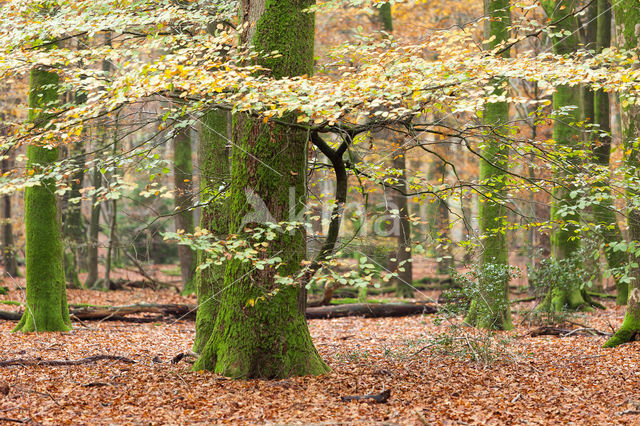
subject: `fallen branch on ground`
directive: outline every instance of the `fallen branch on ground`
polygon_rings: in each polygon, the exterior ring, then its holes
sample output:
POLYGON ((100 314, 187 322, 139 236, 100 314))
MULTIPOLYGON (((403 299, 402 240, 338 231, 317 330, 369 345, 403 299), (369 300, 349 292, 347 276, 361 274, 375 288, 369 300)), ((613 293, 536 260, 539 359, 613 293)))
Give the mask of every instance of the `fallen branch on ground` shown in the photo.
POLYGON ((562 337, 568 337, 573 335, 592 336, 611 336, 612 334, 592 328, 588 327, 575 329, 571 330, 557 327, 543 326, 538 328, 531 331, 528 335, 532 337, 536 337, 544 335, 552 335, 562 337))
POLYGON ((389 399, 390 395, 390 390, 385 390, 379 394, 375 394, 359 396, 341 396, 341 400, 344 402, 353 401, 360 401, 362 400, 366 401, 370 400, 374 401, 378 403, 385 403, 389 399))
POLYGON ((368 304, 367 303, 355 304, 335 305, 307 308, 306 315, 306 319, 324 319, 337 318, 351 316, 361 316, 369 318, 388 317, 395 317, 415 315, 436 313, 437 309, 434 305, 422 302, 415 303, 368 304))
MULTIPOLYGON (((194 320, 197 308, 195 305, 181 304, 135 304, 122 306, 84 306, 70 309, 71 317, 82 321, 97 320, 112 320, 139 322, 159 321, 164 316, 182 319, 194 320), (124 318, 128 315, 148 314, 153 313, 161 315, 151 318, 124 318)), ((352 316, 359 316, 371 318, 384 317, 395 317, 435 313, 438 309, 432 304, 423 302, 409 303, 374 304, 365 303, 311 307, 307 309, 306 314, 307 319, 321 319, 338 318, 352 316)), ((0 311, 0 319, 18 321, 23 315, 19 312, 12 312, 0 311)))
POLYGON ((129 364, 133 364, 137 362, 127 357, 112 355, 96 355, 76 360, 53 360, 31 359, 26 359, 20 358, 0 361, 0 367, 13 366, 13 365, 28 366, 64 366, 79 365, 93 363, 100 360, 109 360, 120 361, 129 364))

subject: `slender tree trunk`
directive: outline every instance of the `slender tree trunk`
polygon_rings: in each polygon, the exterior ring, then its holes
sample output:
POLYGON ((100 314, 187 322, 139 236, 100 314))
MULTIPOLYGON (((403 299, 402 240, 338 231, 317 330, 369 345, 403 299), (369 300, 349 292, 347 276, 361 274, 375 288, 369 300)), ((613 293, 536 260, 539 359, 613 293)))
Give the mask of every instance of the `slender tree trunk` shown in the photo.
MULTIPOLYGON (((110 224, 109 238, 105 263, 105 267, 104 288, 110 288, 110 277, 114 254, 117 249, 116 246, 118 240, 116 235, 117 231, 117 211, 118 204, 115 198, 111 201, 111 205, 109 210, 110 216, 109 224, 110 224)), ((113 137, 112 154, 115 158, 117 151, 119 118, 117 112, 116 114, 113 132, 113 137)))
MULTIPOLYGON (((491 195, 479 200, 479 225, 483 238, 483 248, 481 262, 483 271, 494 265, 508 265, 508 256, 506 236, 506 230, 503 224, 506 220, 506 210, 503 204, 506 199, 506 175, 505 170, 508 166, 509 148, 505 141, 493 136, 493 132, 501 136, 507 136, 508 132, 506 127, 509 120, 509 106, 507 102, 498 102, 485 105, 482 122, 491 129, 482 152, 483 157, 480 161, 480 180, 484 186, 482 191, 491 195)), ((508 278, 499 283, 486 278, 481 274, 478 284, 478 291, 472 302, 465 321, 480 328, 501 329, 513 329, 511 318, 508 292, 509 284, 508 278)), ((485 0, 485 15, 490 16, 485 26, 485 38, 490 40, 489 47, 494 48, 509 38, 510 12, 510 0, 485 0)), ((494 82, 497 94, 508 91, 508 80, 498 80, 494 82)), ((507 51, 503 56, 509 56, 507 51)))
MULTIPOLYGON (((305 236, 301 229, 290 233, 282 233, 268 245, 266 256, 279 256, 282 260, 282 267, 257 270, 236 259, 228 260, 221 301, 213 332, 194 366, 196 370, 207 369, 235 378, 275 378, 324 373, 329 370, 314 347, 300 302, 305 293, 296 285, 279 285, 275 280, 275 274, 294 276, 299 272, 306 253, 305 236)), ((276 221, 288 220, 289 211, 303 209, 306 193, 307 133, 296 128, 262 121, 239 113, 234 119, 233 139, 236 146, 232 156, 231 183, 229 198, 230 230, 243 235, 246 226, 241 221, 251 210, 244 193, 248 188, 261 198, 276 221), (289 206, 289 188, 294 188, 296 206, 289 206)), ((315 2, 311 0, 241 0, 240 11, 244 30, 240 36, 243 43, 251 42, 260 51, 279 51, 282 56, 261 61, 275 78, 313 73, 314 15, 303 11, 315 2)), ((292 114, 280 120, 296 123, 296 116, 292 114)))
MULTIPOLYGON (((67 300, 63 264, 63 252, 60 225, 55 194, 55 183, 53 179, 44 179, 43 184, 25 189, 25 228, 26 250, 26 309, 14 331, 30 332, 53 331, 67 331, 71 329, 67 300)), ((29 121, 37 127, 43 126, 51 116, 45 111, 58 101, 58 78, 57 74, 35 68, 30 73, 29 112, 29 121)), ((27 168, 40 170, 58 160, 58 148, 52 149, 31 145, 27 147, 27 168)))
MULTIPOLYGON (((393 160, 393 167, 401 173, 397 178, 398 182, 395 186, 400 192, 396 192, 393 197, 395 206, 398 210, 398 220, 399 222, 397 240, 397 251, 395 255, 398 275, 395 281, 396 291, 397 295, 403 297, 412 297, 414 293, 414 289, 412 284, 413 278, 412 267, 411 244, 411 224, 409 219, 408 202, 407 197, 402 193, 406 193, 408 188, 406 180, 406 160, 404 151, 402 147, 393 160)), ((393 32, 393 23, 390 3, 385 3, 379 7, 379 16, 382 28, 387 33, 393 32)), ((401 140, 393 135, 393 130, 386 133, 391 136, 389 139, 394 140, 401 144, 401 140)))
MULTIPOLYGON (((91 201, 91 213, 89 227, 89 238, 87 253, 87 260, 88 274, 85 283, 85 288, 91 288, 95 287, 99 279, 98 270, 98 249, 99 241, 98 241, 100 226, 100 205, 97 204, 97 195, 93 194, 91 201)), ((102 176, 97 165, 92 170, 92 185, 96 190, 102 186, 102 176)))
MULTIPOLYGON (((398 268, 398 276, 396 280, 396 294, 401 297, 412 297, 414 294, 412 264, 411 241, 411 224, 409 219, 408 202, 408 197, 399 192, 394 194, 394 202, 398 210, 398 219, 399 223, 397 241, 397 251, 396 256, 398 268)), ((404 153, 400 153, 393 161, 393 167, 397 170, 401 171, 397 185, 398 189, 405 193, 408 191, 406 176, 406 161, 404 153)))
POLYGON ((69 180, 70 191, 65 195, 63 204, 67 207, 63 209, 62 226, 62 232, 64 239, 64 257, 65 275, 67 284, 73 288, 81 288, 82 285, 78 276, 79 267, 79 263, 81 256, 80 250, 85 246, 86 242, 85 238, 86 232, 81 208, 82 206, 80 201, 74 202, 69 200, 80 200, 82 185, 84 177, 84 162, 82 158, 84 154, 84 149, 80 144, 69 148, 69 156, 73 158, 71 163, 74 169, 69 180))
MULTIPOLYGON (((627 188, 627 223, 629 231, 629 239, 637 245, 640 240, 640 210, 637 205, 637 200, 640 194, 636 184, 640 174, 640 151, 637 142, 640 137, 640 106, 633 101, 628 102, 624 94, 620 96, 622 109, 621 113, 623 145, 625 152, 625 164, 627 168, 628 178, 627 184, 635 185, 627 188)), ((629 296, 624 320, 620 328, 614 336, 606 342, 605 347, 613 347, 632 340, 640 331, 640 256, 632 252, 629 256, 631 282, 629 288, 629 296)), ((618 42, 621 48, 635 50, 640 49, 640 35, 637 28, 640 21, 640 8, 637 2, 633 0, 621 0, 616 2, 613 8, 614 12, 618 42)))
MULTIPOLYGON (((574 177, 577 159, 573 157, 572 150, 580 147, 581 136, 574 124, 581 120, 581 95, 579 87, 559 86, 553 96, 553 107, 556 112, 568 107, 577 107, 566 111, 566 114, 556 118, 553 130, 553 139, 559 146, 567 150, 566 158, 559 159, 560 165, 555 165, 554 178, 557 183, 553 193, 553 201, 551 211, 551 219, 554 226, 551 237, 552 256, 559 260, 577 255, 580 248, 580 241, 578 233, 579 215, 573 211, 566 213, 566 209, 576 202, 570 195, 574 187, 570 182, 574 177)), ((575 52, 578 48, 578 22, 575 13, 576 0, 547 0, 542 2, 543 7, 551 20, 557 23, 557 30, 569 31, 570 35, 553 39, 553 51, 558 54, 567 54, 575 52)), ((561 311, 588 308, 582 293, 576 285, 570 288, 551 288, 538 309, 552 311, 561 311)))
MULTIPOLYGON (((231 117, 229 112, 221 110, 214 110, 206 113, 202 119, 199 140, 198 158, 200 169, 200 181, 201 201, 204 205, 201 215, 200 227, 209 231, 213 236, 223 239, 228 234, 230 217, 228 212, 229 206, 225 201, 225 194, 230 181, 229 156, 230 151, 228 147, 231 139, 231 117)), ((200 353, 211 336, 217 315, 225 277, 225 265, 218 265, 212 264, 206 268, 196 270, 196 291, 198 299, 198 308, 196 316, 196 331, 193 352, 200 353)), ((197 265, 204 265, 207 259, 205 251, 197 251, 197 265)))
MULTIPOLYGON (((4 195, 2 199, 2 253, 4 270, 6 275, 14 278, 18 276, 18 267, 15 252, 12 222, 12 201, 10 195, 4 195)), ((1 160, 1 172, 6 172, 11 169, 11 158, 1 160)))
MULTIPOLYGON (((176 210, 175 221, 176 230, 182 230, 188 233, 194 233, 194 227, 193 212, 191 208, 192 201, 192 180, 193 176, 191 140, 190 133, 190 127, 186 127, 179 130, 173 139, 174 149, 174 172, 175 206, 176 210)), ((178 245, 178 252, 184 295, 193 293, 195 290, 194 276, 196 257, 196 253, 189 247, 185 245, 178 245)))
MULTIPOLYGON (((621 281, 621 269, 628 261, 628 255, 623 251, 614 251, 606 248, 613 243, 617 243, 623 240, 622 234, 616 216, 615 209, 611 196, 611 191, 608 170, 610 166, 611 140, 610 106, 609 93, 599 90, 594 93, 594 122, 600 127, 596 128, 598 136, 594 142, 593 150, 595 163, 603 168, 602 180, 596 183, 594 190, 602 195, 602 201, 593 206, 594 217, 600 228, 600 233, 605 244, 605 254, 609 268, 614 271, 613 275, 616 285, 617 293, 616 302, 619 306, 626 304, 628 296, 628 283, 621 281)), ((597 5, 598 9, 597 28, 597 51, 599 52, 611 45, 611 20, 612 16, 609 0, 598 0, 597 5)))

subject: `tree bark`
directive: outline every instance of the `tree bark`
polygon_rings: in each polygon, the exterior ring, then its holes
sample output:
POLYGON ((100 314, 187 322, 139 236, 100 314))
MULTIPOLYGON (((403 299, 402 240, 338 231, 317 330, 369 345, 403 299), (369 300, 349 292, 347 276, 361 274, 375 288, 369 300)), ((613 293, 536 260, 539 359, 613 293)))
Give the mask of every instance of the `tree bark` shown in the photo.
MULTIPOLYGON (((2 197, 2 247, 2 255, 5 274, 14 278, 18 276, 18 268, 15 251, 12 222, 12 202, 10 194, 2 197)), ((11 158, 3 159, 1 163, 1 172, 8 172, 11 168, 11 158)))
MULTIPOLYGON (((174 156, 174 175, 175 207, 176 211, 175 218, 175 223, 176 231, 182 230, 187 233, 194 233, 194 227, 193 212, 191 208, 192 190, 192 181, 193 175, 190 127, 185 127, 178 130, 173 140, 174 156)), ((195 290, 194 275, 196 263, 196 255, 190 247, 185 245, 178 245, 178 253, 183 289, 182 291, 183 295, 192 294, 195 290)))
MULTIPOLYGON (((640 150, 637 141, 640 136, 640 106, 627 100, 625 94, 621 94, 621 110, 623 144, 625 153, 625 165, 627 169, 627 184, 635 186, 628 186, 627 193, 627 223, 629 231, 629 239, 637 245, 640 240, 640 208, 636 205, 640 193, 635 182, 640 176, 640 150)), ((605 347, 613 347, 632 340, 640 331, 640 257, 633 252, 629 254, 631 282, 629 288, 629 296, 624 320, 620 328, 611 339, 606 342, 605 347)), ((640 35, 637 28, 640 21, 640 8, 635 0, 620 0, 615 3, 614 12, 618 45, 624 49, 636 50, 640 48, 640 35)))
MULTIPOLYGON (((275 378, 324 373, 329 370, 314 347, 304 316, 300 308, 301 288, 294 285, 279 285, 275 280, 276 272, 283 276, 294 276, 299 272, 306 253, 305 235, 301 229, 288 233, 283 233, 270 243, 264 256, 279 256, 282 260, 282 267, 257 270, 236 259, 227 261, 223 291, 213 332, 194 366, 195 370, 211 370, 224 375, 237 378, 275 378)), ((249 224, 244 224, 243 219, 251 210, 244 194, 249 189, 262 200, 275 221, 288 220, 289 212, 297 213, 304 205, 306 198, 306 185, 307 133, 296 128, 263 121, 239 113, 234 119, 233 134, 234 143, 238 148, 233 151, 229 197, 230 231, 242 235, 249 224), (289 188, 293 188, 296 206, 289 206, 289 188)), ((260 61, 274 78, 309 74, 313 72, 314 15, 304 11, 315 2, 311 0, 241 0, 240 7, 243 29, 240 42, 253 44, 258 51, 270 52, 277 50, 282 56, 260 61)), ((295 114, 280 118, 291 123, 296 123, 295 114)))
MULTIPOLYGON (((26 310, 14 331, 30 332, 55 331, 67 331, 71 329, 67 303, 63 261, 63 253, 61 233, 55 194, 55 181, 51 178, 45 180, 38 186, 25 189, 25 228, 26 250, 26 310)), ((29 121, 37 127, 43 126, 49 120, 50 114, 46 111, 58 102, 58 78, 57 74, 35 68, 30 73, 29 112, 29 121)), ((58 148, 50 149, 30 144, 27 148, 27 168, 39 171, 58 160, 58 148)))
MULTIPOLYGON (((87 258, 87 262, 88 274, 85 283, 85 288, 93 288, 97 283, 99 278, 98 273, 98 249, 99 241, 98 241, 100 226, 100 206, 97 202, 97 196, 94 192, 91 199, 91 213, 89 227, 87 258)), ((94 166, 92 173, 92 185, 96 191, 98 189, 102 186, 102 176, 98 166, 94 166)))
POLYGON ((68 150, 73 170, 69 180, 70 191, 65 194, 63 205, 64 205, 62 220, 62 233, 64 240, 64 258, 65 276, 67 284, 73 288, 81 288, 82 285, 78 276, 78 272, 80 268, 79 262, 82 257, 81 250, 85 245, 85 241, 86 230, 82 213, 82 206, 80 201, 74 202, 68 200, 81 200, 81 191, 84 178, 84 150, 80 142, 71 146, 68 150))
MULTIPOLYGON (((401 297, 410 297, 414 296, 411 248, 411 224, 409 219, 408 202, 407 197, 402 193, 407 193, 406 170, 406 160, 404 151, 401 146, 402 141, 396 137, 392 129, 386 132, 389 136, 389 142, 398 142, 400 146, 400 150, 393 159, 393 168, 399 171, 400 175, 396 176, 397 182, 394 186, 400 190, 393 194, 394 204, 398 211, 398 221, 397 250, 395 255, 398 275, 395 280, 396 290, 396 294, 401 297)), ((379 16, 382 28, 387 33, 393 32, 393 22, 390 3, 384 3, 379 8, 379 16)))
MULTIPOLYGON (((207 230, 215 237, 223 239, 229 233, 229 219, 228 206, 225 200, 225 194, 230 178, 228 141, 231 137, 231 114, 223 110, 213 110, 206 113, 201 121, 198 156, 201 177, 200 182, 201 202, 206 204, 202 209, 200 227, 207 230)), ((198 308, 196 322, 196 332, 193 349, 194 353, 200 353, 211 336, 217 315, 221 293, 224 284, 225 266, 212 264, 206 268, 196 270, 196 291, 198 299, 198 308)), ((200 250, 197 254, 197 265, 205 264, 207 257, 206 252, 200 250)))
MULTIPOLYGON (((508 165, 509 146, 503 139, 508 135, 509 106, 507 102, 486 103, 483 114, 483 123, 488 128, 479 168, 480 179, 486 199, 479 199, 479 225, 483 240, 482 241, 481 267, 484 271, 492 265, 508 265, 508 256, 505 223, 506 219, 506 209, 503 204, 506 200, 506 169, 508 165)), ((485 278, 482 273, 478 280, 478 291, 471 303, 466 322, 479 328, 498 329, 512 329, 508 289, 509 279, 498 282, 485 278)), ((488 48, 492 49, 509 39, 510 12, 510 0, 485 0, 485 13, 489 18, 485 25, 485 38, 490 40, 488 48)), ((508 96, 508 80, 496 80, 494 83, 495 93, 508 96)), ((506 58, 509 54, 508 50, 503 53, 506 58)))
MULTIPOLYGON (((571 152, 580 145, 580 133, 573 124, 581 120, 581 104, 580 87, 558 86, 553 96, 553 110, 558 112, 567 107, 575 107, 565 111, 565 115, 557 116, 554 122, 553 135, 554 141, 568 152, 565 157, 558 160, 560 164, 555 166, 554 175, 556 186, 552 193, 553 201, 551 211, 551 220, 554 225, 551 236, 552 254, 555 258, 560 259, 576 256, 580 248, 579 229, 579 215, 571 210, 562 216, 561 211, 573 205, 575 201, 570 195, 574 187, 569 181, 573 178, 577 160, 571 152)), ((577 2, 573 0, 544 0, 542 5, 550 19, 556 23, 557 30, 569 31, 570 35, 553 39, 553 49, 555 54, 569 54, 578 50, 578 21, 574 14, 577 2)), ((580 289, 575 286, 571 288, 551 288, 539 309, 560 312, 566 310, 588 309, 588 305, 580 289)))
MULTIPOLYGON (((600 233, 605 244, 605 255, 609 268, 614 270, 613 276, 615 281, 617 293, 616 304, 626 305, 628 297, 628 283, 621 281, 621 269, 629 260, 626 252, 607 249, 609 245, 622 241, 623 237, 617 220, 615 208, 613 204, 608 170, 610 166, 611 140, 610 104, 609 93, 599 90, 594 93, 594 118, 598 137, 594 139, 593 151, 595 163, 603 169, 602 179, 594 185, 594 190, 602 195, 602 201, 593 206, 593 210, 595 221, 600 227, 600 233)), ((609 0, 598 0, 597 36, 596 50, 600 52, 611 45, 611 22, 612 16, 609 0)))

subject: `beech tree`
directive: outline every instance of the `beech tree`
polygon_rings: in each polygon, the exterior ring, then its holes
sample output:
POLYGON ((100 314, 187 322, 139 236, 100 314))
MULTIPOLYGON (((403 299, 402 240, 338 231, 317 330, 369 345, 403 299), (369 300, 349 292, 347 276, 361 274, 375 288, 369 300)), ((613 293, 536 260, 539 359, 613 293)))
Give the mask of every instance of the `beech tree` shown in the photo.
MULTIPOLYGON (((397 250, 394 256, 395 260, 394 264, 397 265, 396 294, 403 297, 412 297, 414 293, 413 282, 411 247, 411 224, 409 218, 408 200, 406 195, 408 191, 406 167, 406 153, 402 143, 403 138, 398 136, 393 129, 388 129, 383 133, 389 138, 391 142, 398 145, 397 152, 394 153, 392 162, 394 168, 398 174, 395 178, 397 182, 394 186, 393 200, 397 210, 398 231, 397 240, 397 250)), ((384 3, 379 8, 379 18, 381 22, 382 30, 389 34, 393 33, 393 21, 390 3, 384 3)))
MULTIPOLYGON (((508 257, 505 222, 506 210, 504 203, 506 199, 506 186, 509 146, 505 139, 508 134, 509 104, 505 101, 488 103, 483 110, 483 122, 489 130, 485 139, 480 162, 480 180, 483 185, 483 194, 485 198, 480 200, 479 209, 479 224, 482 237, 481 269, 484 271, 497 265, 508 266, 508 257)), ((496 282, 495 275, 482 273, 478 279, 478 288, 470 307, 466 322, 481 328, 512 329, 508 292, 509 280, 507 274, 503 280, 496 282)), ((485 0, 485 14, 488 19, 485 25, 485 37, 489 41, 489 48, 493 49, 504 44, 509 38, 510 14, 510 0, 485 0)), ((508 81, 504 79, 496 79, 494 83, 496 96, 506 98, 509 90, 508 81)), ((502 49, 505 57, 509 55, 508 49, 502 49)))
MULTIPOLYGON (((280 256, 282 262, 278 267, 259 270, 243 265, 243 261, 231 259, 226 266, 223 290, 213 330, 194 366, 195 370, 206 369, 237 378, 273 378, 326 373, 328 369, 314 347, 304 315, 306 293, 297 285, 281 286, 275 281, 276 268, 279 273, 293 274, 300 269, 306 250, 303 230, 297 229, 290 233, 281 233, 269 243, 270 256, 280 256)), ((283 124, 270 124, 240 112, 234 118, 233 133, 234 149, 232 154, 231 181, 229 192, 230 231, 241 234, 246 232, 243 218, 251 211, 244 192, 248 187, 263 200, 271 215, 278 221, 286 220, 291 208, 300 211, 306 198, 306 169, 308 133, 291 125, 297 121, 294 113, 282 118, 283 124), (294 188, 296 206, 289 206, 288 188, 294 188)), ((274 78, 299 75, 310 75, 313 71, 314 15, 304 11, 314 3, 308 0, 241 0, 240 11, 245 28, 241 33, 241 40, 252 44, 260 51, 278 51, 281 56, 264 60, 263 64, 269 69, 274 78)))
MULTIPOLYGON (((630 186, 627 192, 627 223, 631 248, 629 265, 631 281, 629 287, 629 296, 624 321, 613 337, 606 342, 605 347, 613 347, 631 340, 640 332, 640 251, 638 245, 640 241, 640 207, 638 203, 640 193, 637 188, 630 186)), ((637 179, 640 173, 640 149, 638 145, 640 138, 640 105, 636 104, 629 97, 629 93, 623 93, 621 97, 622 119, 622 132, 627 180, 637 179)), ((637 2, 630 0, 622 0, 615 3, 613 7, 617 34, 619 42, 624 49, 637 52, 640 47, 640 35, 637 30, 640 19, 640 8, 637 2)), ((637 61, 637 58, 629 57, 627 61, 637 61)))
MULTIPOLYGON (((192 184, 193 174, 191 140, 190 134, 191 130, 190 125, 179 129, 173 139, 173 148, 174 156, 173 163, 174 167, 175 215, 175 225, 177 230, 181 230, 185 232, 192 233, 194 230, 193 210, 189 207, 192 205, 192 184)), ((178 245, 178 252, 180 269, 183 286, 183 294, 189 294, 195 291, 193 279, 196 259, 196 255, 190 247, 183 245, 178 245)))
MULTIPOLYGON (((596 223, 600 226, 600 233, 605 244, 604 252, 609 268, 613 271, 613 275, 616 285, 616 304, 621 305, 626 305, 628 296, 628 284, 623 278, 622 270, 629 260, 626 252, 621 250, 613 250, 610 246, 622 243, 623 237, 617 219, 617 213, 614 205, 609 183, 611 175, 609 170, 611 155, 611 118, 609 93, 601 89, 594 92, 593 111, 594 122, 597 126, 594 131, 597 137, 591 137, 594 141, 592 150, 595 164, 602 169, 600 174, 603 178, 597 182, 594 189, 597 194, 601 194, 601 201, 593 205, 593 212, 596 223)), ((611 45, 611 23, 612 17, 610 1, 606 0, 597 0, 597 15, 596 50, 600 53, 611 45)))
MULTIPOLYGON (((24 213, 25 217, 26 261, 26 308, 20 321, 13 331, 31 332, 50 331, 67 331, 71 328, 66 296, 62 241, 55 192, 55 182, 51 179, 45 179, 41 184, 25 189, 25 204, 24 213)), ((58 74, 41 69, 36 68, 31 71, 29 89, 29 121, 36 127, 45 127, 58 101, 58 74)), ((27 167, 35 172, 57 161, 58 157, 58 148, 30 145, 27 149, 28 162, 27 167)))
MULTIPOLYGON (((554 123, 553 130, 553 140, 566 150, 566 155, 560 159, 554 170, 554 180, 558 182, 553 191, 553 200, 551 212, 551 220, 554 227, 551 238, 552 246, 552 256, 557 259, 564 259, 577 256, 580 248, 579 228, 580 218, 575 208, 575 195, 570 195, 576 187, 573 181, 579 160, 577 153, 580 149, 581 131, 576 127, 581 118, 580 86, 558 85, 553 96, 554 123)), ((558 30, 553 36, 552 42, 554 52, 561 55, 566 55, 576 51, 579 46, 578 19, 575 15, 577 3, 575 0, 546 0, 541 3, 545 11, 558 30)), ((560 312, 568 308, 574 310, 587 307, 587 303, 577 283, 569 288, 555 286, 550 289, 539 309, 560 312)))
MULTIPOLYGON (((224 193, 230 182, 230 171, 228 142, 232 136, 230 129, 231 125, 230 114, 223 110, 213 110, 206 113, 201 120, 198 154, 200 173, 200 188, 202 208, 200 224, 201 229, 206 230, 217 238, 224 239, 229 232, 230 220, 229 207, 224 193)), ((198 299, 198 309, 196 315, 196 332, 193 349, 195 353, 200 353, 211 336, 217 316, 221 296, 224 288, 225 266, 222 262, 214 260, 211 264, 207 265, 208 252, 205 248, 197 251, 197 264, 202 266, 196 270, 196 292, 198 299)))

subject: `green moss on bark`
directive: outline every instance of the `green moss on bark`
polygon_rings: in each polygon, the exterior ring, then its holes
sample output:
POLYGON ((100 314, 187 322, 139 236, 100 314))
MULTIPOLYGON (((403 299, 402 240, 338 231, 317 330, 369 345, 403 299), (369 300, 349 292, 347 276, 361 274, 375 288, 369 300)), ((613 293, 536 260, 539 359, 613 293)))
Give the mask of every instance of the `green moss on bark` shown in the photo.
MULTIPOLYGON (((228 234, 229 224, 229 214, 225 199, 224 188, 228 185, 230 176, 229 165, 229 153, 227 140, 230 136, 230 116, 228 112, 220 110, 214 110, 205 114, 201 121, 198 156, 201 178, 200 188, 201 202, 207 203, 202 209, 200 227, 207 230, 216 237, 223 238, 228 234)), ((218 312, 219 300, 224 281, 225 265, 212 265, 207 268, 196 270, 196 291, 198 298, 198 310, 196 316, 196 333, 193 349, 195 353, 200 353, 211 336, 218 312)), ((197 264, 202 266, 206 261, 206 254, 200 250, 197 254, 197 264)))
MULTIPOLYGON (((554 188, 551 212, 551 219, 554 225, 551 237, 552 255, 557 259, 564 259, 574 256, 580 248, 579 229, 579 216, 570 209, 576 201, 570 195, 574 188, 570 183, 577 159, 573 157, 573 150, 581 146, 581 133, 575 126, 581 119, 581 93, 579 87, 559 86, 553 96, 553 108, 556 113, 563 113, 554 122, 553 139, 564 152, 563 165, 554 169, 554 180, 561 183, 554 188)), ((576 4, 575 0, 542 1, 542 6, 551 20, 556 23, 556 30, 562 30, 571 35, 553 38, 553 52, 559 54, 567 54, 575 52, 579 46, 578 21, 574 14, 576 4)), ((539 309, 554 311, 585 309, 589 307, 579 289, 551 288, 545 298, 539 309)))
MULTIPOLYGON (((638 179, 640 167, 640 149, 638 142, 640 135, 640 107, 631 102, 625 102, 626 94, 620 94, 622 109, 621 113, 623 145, 625 152, 625 162, 629 181, 638 179)), ((640 331, 640 265, 640 257, 630 253, 629 260, 631 264, 630 273, 632 279, 629 290, 629 298, 623 323, 618 332, 606 343, 604 347, 612 347, 628 341, 635 337, 640 331)), ((616 32, 619 38, 619 43, 623 49, 640 49, 640 8, 635 0, 621 0, 614 3, 614 14, 616 25, 616 32)), ((632 187, 627 188, 627 221, 629 233, 629 239, 637 244, 640 240, 640 209, 637 208, 636 203, 640 193, 632 187)))
MULTIPOLYGON (((44 331, 67 331, 71 328, 66 296, 65 279, 63 267, 63 249, 55 193, 55 182, 51 179, 46 179, 38 186, 27 188, 25 192, 26 283, 26 308, 22 318, 14 330, 23 332, 44 331)), ((58 78, 57 74, 35 69, 30 73, 29 112, 29 121, 38 126, 43 126, 48 121, 49 115, 44 111, 58 100, 58 78)), ((31 145, 27 147, 28 168, 38 170, 58 160, 58 150, 31 145)))
MULTIPOLYGON (((487 269, 491 264, 508 265, 508 258, 506 234, 503 224, 506 214, 506 209, 502 203, 506 196, 505 184, 509 149, 505 141, 491 136, 485 141, 479 168, 480 181, 484 183, 484 194, 491 194, 479 204, 479 224, 483 237, 482 269, 487 269)), ((472 302, 466 322, 479 328, 506 329, 513 328, 508 300, 508 279, 498 283, 480 276, 478 293, 472 302)), ((494 48, 509 37, 508 27, 510 23, 509 0, 485 0, 485 13, 490 17, 485 26, 485 38, 493 40, 489 43, 490 48, 494 48)), ((506 124, 509 119, 509 105, 504 101, 485 105, 483 116, 483 123, 491 127, 496 134, 506 136, 506 124)), ((502 80, 496 80, 494 84, 498 93, 508 89, 502 87, 502 80)), ((503 56, 508 56, 508 52, 504 52, 503 56)))
MULTIPOLYGON (((236 259, 227 261, 223 290, 214 329, 193 369, 211 370, 235 378, 274 378, 323 373, 329 371, 313 345, 300 302, 303 293, 299 287, 278 285, 275 281, 276 270, 269 268, 258 270, 236 259)), ((262 200, 275 221, 288 220, 290 211, 298 212, 306 199, 306 187, 305 183, 308 134, 301 130, 255 119, 246 114, 238 114, 234 119, 233 137, 235 146, 232 157, 231 182, 227 205, 231 222, 229 230, 242 235, 247 225, 243 220, 252 209, 244 195, 249 189, 262 200), (289 188, 293 188, 295 206, 289 206, 289 188)), ((311 5, 312 1, 277 0, 258 1, 242 0, 241 9, 245 23, 251 17, 256 20, 256 32, 252 42, 263 51, 279 50, 283 56, 265 62, 277 77, 311 73, 313 60, 314 16, 302 11, 311 5)), ((300 230, 290 233, 281 233, 269 246, 267 256, 278 256, 284 261, 277 271, 281 276, 293 275, 301 269, 300 263, 306 257, 306 245, 304 233, 300 230)), ((295 115, 282 118, 295 123, 295 115)))

